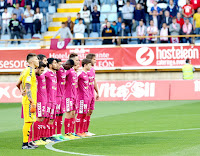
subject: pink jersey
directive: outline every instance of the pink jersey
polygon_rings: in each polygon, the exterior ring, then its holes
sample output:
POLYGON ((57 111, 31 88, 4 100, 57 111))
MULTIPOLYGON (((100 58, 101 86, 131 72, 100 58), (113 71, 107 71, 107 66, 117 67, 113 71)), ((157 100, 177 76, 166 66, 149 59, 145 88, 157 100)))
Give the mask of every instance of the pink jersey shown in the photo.
POLYGON ((65 87, 66 72, 62 66, 59 71, 55 72, 57 73, 57 96, 61 97, 62 96, 64 95, 65 87))
POLYGON ((88 71, 89 83, 89 90, 90 96, 94 96, 94 87, 95 73, 95 69, 92 67, 90 71, 88 71))
POLYGON ((56 104, 57 88, 57 78, 56 73, 52 72, 54 71, 49 70, 45 73, 46 81, 47 97, 47 101, 48 103, 52 103, 56 104))
POLYGON ((78 99, 83 99, 81 100, 85 99, 89 99, 90 94, 89 93, 89 78, 87 73, 83 71, 82 72, 78 77, 78 99))
POLYGON ((74 98, 74 100, 77 96, 77 85, 78 79, 76 71, 72 68, 66 72, 66 77, 65 92, 65 98, 74 98))
POLYGON ((46 86, 46 82, 45 75, 43 74, 39 76, 38 75, 36 76, 37 80, 37 102, 47 102, 47 97, 46 86))

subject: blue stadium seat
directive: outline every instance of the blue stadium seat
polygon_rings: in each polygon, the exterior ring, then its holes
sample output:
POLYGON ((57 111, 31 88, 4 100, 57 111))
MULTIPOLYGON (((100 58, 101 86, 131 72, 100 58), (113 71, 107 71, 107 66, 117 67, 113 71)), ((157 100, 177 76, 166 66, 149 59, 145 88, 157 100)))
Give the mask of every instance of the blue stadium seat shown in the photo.
POLYGON ((97 10, 100 11, 101 10, 101 6, 99 5, 97 5, 97 10))
POLYGON ((11 15, 14 8, 12 7, 8 7, 7 10, 11 15))
POLYGON ((111 13, 113 14, 109 14, 108 17, 108 21, 113 22, 113 21, 117 21, 117 13, 111 13))
POLYGON ((108 17, 107 18, 107 14, 101 14, 100 17, 100 22, 104 22, 106 17, 107 19, 108 17))
POLYGON ((98 33, 97 32, 94 32, 90 33, 89 37, 98 37, 98 33))
POLYGON ((55 6, 50 6, 48 7, 49 13, 49 14, 53 14, 57 11, 56 10, 55 6))
POLYGON ((116 13, 117 11, 117 7, 115 3, 113 6, 112 4, 112 7, 111 12, 112 12, 116 13))
POLYGON ((108 4, 104 4, 106 5, 102 5, 101 10, 102 13, 106 12, 110 12, 111 10, 111 6, 108 4))
POLYGON ((3 40, 9 40, 10 39, 10 35, 2 35, 1 38, 3 40))

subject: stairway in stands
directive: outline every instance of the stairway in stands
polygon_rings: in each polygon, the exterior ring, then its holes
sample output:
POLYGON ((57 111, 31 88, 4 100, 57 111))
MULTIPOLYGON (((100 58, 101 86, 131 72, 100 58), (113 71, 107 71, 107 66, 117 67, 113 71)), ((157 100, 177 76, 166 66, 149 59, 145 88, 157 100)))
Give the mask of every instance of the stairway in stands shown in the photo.
MULTIPOLYGON (((76 18, 78 12, 83 8, 83 4, 84 0, 68 0, 66 1, 68 2, 59 4, 57 11, 58 12, 53 15, 52 16, 52 22, 50 22, 48 29, 49 30, 45 33, 44 34, 44 39, 48 39, 52 38, 59 29, 60 27, 61 29, 61 22, 66 22, 68 16, 71 16, 72 21, 74 22, 76 18)), ((58 38, 60 38, 60 36, 55 37, 58 38)))

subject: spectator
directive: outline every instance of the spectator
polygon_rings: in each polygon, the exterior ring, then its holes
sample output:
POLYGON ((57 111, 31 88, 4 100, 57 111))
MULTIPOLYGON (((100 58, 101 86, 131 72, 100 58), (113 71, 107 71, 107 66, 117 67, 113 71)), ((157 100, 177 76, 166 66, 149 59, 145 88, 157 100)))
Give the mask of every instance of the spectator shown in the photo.
POLYGON ((154 0, 154 5, 151 9, 150 15, 153 15, 153 11, 156 10, 157 12, 157 16, 160 15, 164 14, 162 12, 162 10, 159 6, 158 8, 157 2, 158 1, 154 0))
MULTIPOLYGON (((110 37, 115 36, 115 32, 113 28, 111 26, 110 22, 107 22, 107 27, 103 29, 102 33, 102 37, 110 37)), ((115 41, 115 39, 103 39, 103 44, 113 44, 115 41)))
POLYGON ((162 20, 161 24, 162 26, 164 22, 165 23, 167 24, 167 28, 169 28, 169 26, 172 22, 172 18, 170 16, 169 11, 166 10, 165 13, 165 15, 163 19, 162 20))
POLYGON ((145 14, 143 9, 142 8, 141 4, 138 3, 136 6, 134 13, 134 18, 138 27, 139 23, 139 21, 143 20, 145 24, 145 14))
POLYGON ((57 38, 55 37, 58 36, 60 33, 60 38, 62 39, 69 38, 73 38, 73 35, 72 35, 70 30, 67 26, 66 28, 65 22, 62 22, 62 25, 60 29, 58 30, 53 38, 57 38))
POLYGON ((122 9, 123 19, 126 25, 130 27, 128 28, 131 29, 133 16, 134 9, 133 5, 130 5, 130 1, 128 0, 127 1, 126 5, 124 5, 122 9))
MULTIPOLYGON (((121 24, 121 29, 119 33, 119 36, 124 37, 128 36, 129 32, 129 30, 126 26, 124 22, 121 24)), ((128 44, 128 39, 121 39, 121 44, 128 44)))
POLYGON ((79 19, 81 18, 80 15, 80 13, 77 13, 77 17, 74 23, 77 24, 79 23, 79 19))
POLYGON ((92 15, 92 28, 93 32, 98 32, 98 33, 100 37, 100 19, 99 21, 100 16, 100 12, 98 10, 97 12, 97 7, 95 4, 94 9, 95 10, 91 13, 92 15))
POLYGON ((162 10, 166 10, 166 9, 168 5, 166 0, 158 0, 158 8, 159 6, 162 10))
POLYGON ((98 4, 97 0, 85 0, 84 3, 84 5, 86 5, 88 9, 92 12, 93 12, 93 7, 98 4))
POLYGON ((122 17, 122 9, 125 3, 124 0, 116 0, 117 6, 117 11, 118 17, 122 17))
POLYGON ((116 23, 116 21, 113 21, 111 26, 115 31, 115 32, 116 37, 118 35, 118 31, 116 23))
MULTIPOLYGON (((154 21, 152 20, 150 21, 150 25, 147 29, 147 32, 148 36, 157 36, 158 32, 158 30, 157 26, 154 26, 154 21)), ((148 38, 149 42, 148 40, 149 43, 153 43, 157 42, 157 38, 155 37, 153 38, 148 38)))
POLYGON ((0 37, 1 39, 1 35, 2 25, 2 20, 0 15, 0 37))
MULTIPOLYGON (((74 30, 75 38, 84 38, 85 26, 83 23, 83 19, 81 18, 80 17, 79 21, 80 22, 74 25, 74 30)), ((81 46, 81 40, 74 40, 76 46, 77 45, 78 45, 79 42, 81 46)))
POLYGON ((122 19, 121 17, 118 17, 117 27, 118 33, 121 29, 122 19))
POLYGON ((12 7, 13 5, 13 0, 7 0, 7 7, 12 7))
POLYGON ((180 17, 182 16, 181 13, 178 12, 177 15, 177 20, 176 21, 180 26, 181 29, 184 23, 184 19, 180 17))
POLYGON ((132 26, 131 31, 132 33, 136 32, 137 25, 135 20, 133 18, 132 22, 132 26))
POLYGON ((102 33, 103 29, 107 27, 107 25, 108 19, 106 17, 105 20, 103 24, 101 26, 101 31, 102 33))
MULTIPOLYGON (((186 17, 185 22, 182 28, 181 34, 184 35, 192 35, 193 33, 192 24, 190 23, 188 17, 187 19, 186 17)), ((189 40, 190 45, 192 42, 192 41, 191 37, 183 37, 182 39, 183 43, 187 43, 189 40)))
MULTIPOLYGON (((170 24, 169 31, 172 36, 175 36, 180 35, 180 23, 179 25, 176 21, 176 17, 174 17, 172 21, 172 24, 170 24)), ((170 43, 179 43, 179 38, 177 37, 171 37, 170 41, 172 42, 170 43)))
POLYGON ((155 11, 154 9, 153 14, 150 19, 151 21, 152 19, 154 23, 154 27, 155 25, 160 31, 160 22, 161 24, 160 16, 158 16, 158 14, 156 10, 155 11))
POLYGON ((174 17, 176 17, 178 10, 177 6, 175 5, 174 4, 173 0, 170 0, 170 4, 167 8, 166 10, 170 12, 170 16, 173 18, 174 17))
POLYGON ((146 3, 147 7, 147 11, 150 15, 151 9, 154 5, 154 1, 156 0, 147 0, 146 3))
POLYGON ((81 18, 83 18, 84 19, 87 30, 88 35, 89 37, 90 31, 90 12, 85 4, 84 7, 81 13, 81 18))
MULTIPOLYGON (((139 27, 138 25, 136 31, 137 32, 137 36, 146 36, 146 33, 147 29, 145 25, 144 24, 143 20, 142 19, 139 23, 139 27)), ((142 44, 140 43, 145 44, 146 43, 146 39, 144 38, 138 38, 138 44, 142 44)))
POLYGON ((193 23, 193 18, 192 17, 194 13, 194 7, 191 5, 189 0, 186 0, 186 5, 184 5, 182 9, 182 13, 184 17, 184 21, 186 18, 189 18, 190 23, 193 23))
POLYGON ((46 13, 48 13, 48 9, 49 3, 47 0, 40 0, 39 2, 39 6, 40 10, 44 15, 45 17, 46 13))
POLYGON ((4 11, 4 10, 7 6, 7 5, 6 1, 2 0, 0 0, 0 17, 4 11))
MULTIPOLYGON (((200 8, 198 8, 197 13, 194 14, 193 20, 194 20, 193 24, 193 28, 196 34, 200 34, 200 8)), ((198 38, 200 38, 199 36, 198 38)))
POLYGON ((136 5, 136 1, 134 0, 130 0, 130 4, 133 5, 134 8, 136 5))
POLYGON ((190 4, 193 5, 195 11, 197 11, 197 10, 200 6, 200 0, 190 0, 190 4))
POLYGON ((163 37, 160 37, 160 40, 161 43, 168 43, 168 36, 167 38, 168 34, 168 28, 166 23, 163 23, 162 26, 160 33, 161 34, 159 35, 163 37))
POLYGON ((71 20, 71 16, 68 16, 67 19, 68 19, 65 23, 65 24, 70 30, 73 35, 73 32, 74 24, 71 20))
POLYGON ((7 32, 10 36, 9 23, 11 18, 11 14, 7 11, 7 8, 5 8, 3 13, 2 16, 2 24, 3 22, 2 27, 2 35, 4 35, 6 30, 7 30, 7 32))
POLYGON ((33 21, 34 11, 32 10, 30 5, 27 5, 27 8, 24 13, 25 23, 24 22, 26 33, 28 33, 28 29, 30 29, 32 37, 34 35, 33 26, 33 21))
POLYGON ((28 5, 30 5, 32 10, 36 11, 36 8, 40 7, 39 6, 39 2, 35 0, 32 0, 28 2, 28 5))
POLYGON ((41 35, 41 22, 43 18, 43 14, 40 12, 40 8, 38 8, 40 7, 36 8, 36 12, 35 12, 34 16, 33 20, 34 18, 35 29, 35 33, 40 33, 41 35))
POLYGON ((16 14, 17 16, 18 21, 20 18, 23 18, 23 14, 24 14, 23 10, 20 8, 19 7, 19 3, 16 3, 16 6, 14 10, 13 8, 12 14, 16 14))
MULTIPOLYGON (((20 23, 18 19, 17 20, 17 15, 15 14, 13 14, 13 19, 10 20, 9 26, 11 33, 11 39, 14 39, 16 35, 17 39, 20 39, 20 23)), ((11 41, 11 44, 15 43, 13 42, 15 41, 11 41)), ((20 44, 20 41, 18 41, 18 44, 20 44)))

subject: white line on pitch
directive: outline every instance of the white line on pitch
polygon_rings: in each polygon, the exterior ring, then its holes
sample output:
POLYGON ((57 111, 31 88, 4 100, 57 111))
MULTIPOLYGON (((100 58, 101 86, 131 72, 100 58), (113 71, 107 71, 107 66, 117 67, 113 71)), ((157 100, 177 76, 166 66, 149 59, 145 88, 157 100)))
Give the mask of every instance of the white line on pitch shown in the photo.
MULTIPOLYGON (((111 134, 107 135, 103 135, 88 137, 82 138, 84 139, 91 138, 106 137, 113 136, 124 135, 137 134, 141 134, 156 133, 171 132, 181 131, 185 131, 200 130, 200 128, 192 128, 188 129, 182 129, 170 130, 154 131, 137 132, 127 133, 111 134)), ((53 147, 53 145, 54 145, 61 142, 65 142, 65 141, 60 141, 60 142, 50 143, 44 146, 48 149, 56 152, 58 152, 65 153, 75 155, 90 156, 103 156, 101 155, 97 155, 89 154, 79 153, 67 151, 60 150, 53 147)), ((66 141, 70 141, 71 140, 66 140, 66 141)))

